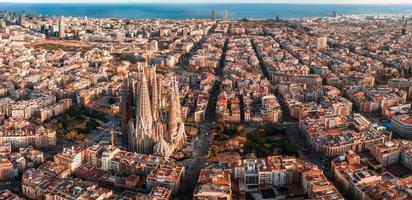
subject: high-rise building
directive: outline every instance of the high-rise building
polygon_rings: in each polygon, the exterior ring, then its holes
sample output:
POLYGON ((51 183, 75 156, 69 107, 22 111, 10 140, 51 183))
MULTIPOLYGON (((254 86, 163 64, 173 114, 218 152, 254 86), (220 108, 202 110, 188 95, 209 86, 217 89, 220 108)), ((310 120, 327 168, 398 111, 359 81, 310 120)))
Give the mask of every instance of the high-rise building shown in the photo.
POLYGON ((211 20, 214 21, 216 20, 216 12, 217 11, 213 10, 211 12, 211 20))
POLYGON ((402 22, 401 35, 404 36, 407 34, 407 19, 404 15, 402 18, 402 22))
POLYGON ((21 27, 25 27, 26 22, 24 14, 20 14, 19 17, 18 21, 18 25, 23 26, 21 27))
POLYGON ((229 11, 225 10, 223 12, 223 20, 226 21, 228 20, 228 12, 229 11))
POLYGON ((59 37, 60 39, 64 39, 65 37, 65 31, 64 18, 65 17, 61 16, 59 22, 59 37))
POLYGON ((2 18, 0 21, 0 29, 5 29, 6 27, 6 23, 2 18))
POLYGON ((182 31, 183 37, 186 37, 188 35, 189 31, 190 30, 186 27, 184 27, 182 31))

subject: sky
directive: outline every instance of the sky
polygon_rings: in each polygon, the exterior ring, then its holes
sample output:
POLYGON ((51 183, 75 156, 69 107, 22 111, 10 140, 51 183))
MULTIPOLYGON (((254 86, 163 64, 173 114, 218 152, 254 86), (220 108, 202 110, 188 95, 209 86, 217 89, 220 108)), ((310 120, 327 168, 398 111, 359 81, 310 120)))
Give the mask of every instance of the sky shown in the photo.
POLYGON ((0 2, 15 3, 315 3, 324 4, 322 3, 329 4, 412 4, 412 0, 0 0, 0 2))

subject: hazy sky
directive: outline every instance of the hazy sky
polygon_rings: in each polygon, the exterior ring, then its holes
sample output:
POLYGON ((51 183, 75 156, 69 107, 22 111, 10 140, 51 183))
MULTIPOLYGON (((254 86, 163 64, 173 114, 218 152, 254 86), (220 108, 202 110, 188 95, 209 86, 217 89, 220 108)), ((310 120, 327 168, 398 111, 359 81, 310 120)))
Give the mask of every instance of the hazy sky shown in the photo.
POLYGON ((349 4, 412 4, 412 0, 0 0, 0 2, 28 3, 120 3, 118 2, 125 3, 152 3, 156 2, 177 3, 325 3, 332 4, 330 3, 349 4))

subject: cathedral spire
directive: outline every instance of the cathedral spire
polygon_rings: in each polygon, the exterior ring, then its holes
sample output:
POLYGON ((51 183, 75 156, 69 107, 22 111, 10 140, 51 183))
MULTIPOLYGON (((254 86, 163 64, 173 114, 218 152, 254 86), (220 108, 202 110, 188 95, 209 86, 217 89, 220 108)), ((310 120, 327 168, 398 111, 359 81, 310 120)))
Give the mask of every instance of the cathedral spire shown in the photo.
POLYGON ((163 139, 163 130, 162 123, 160 120, 160 106, 159 99, 161 95, 158 91, 159 89, 159 83, 156 72, 156 67, 157 66, 153 65, 150 69, 150 89, 151 103, 152 107, 151 108, 153 120, 153 132, 154 136, 153 137, 155 142, 157 142, 162 139, 163 139))
POLYGON ((181 116, 181 111, 180 98, 180 94, 179 89, 178 82, 175 76, 174 78, 174 82, 173 80, 174 84, 174 90, 173 90, 175 94, 174 93, 174 98, 175 104, 177 108, 176 107, 177 115, 177 119, 180 123, 182 121, 181 116))
POLYGON ((162 82, 162 77, 157 77, 157 84, 158 100, 158 105, 159 111, 163 106, 163 96, 162 91, 163 87, 162 89, 163 85, 162 82))
POLYGON ((148 153, 146 154, 152 153, 153 149, 153 136, 152 129, 153 125, 150 99, 149 96, 149 92, 146 77, 143 71, 140 75, 140 80, 137 87, 136 96, 136 121, 135 132, 136 136, 135 141, 135 146, 134 144, 130 147, 140 153, 148 153))
POLYGON ((173 142, 174 146, 176 149, 180 149, 185 145, 187 140, 185 130, 185 126, 183 121, 182 118, 181 112, 180 95, 177 78, 176 80, 176 77, 174 80, 174 93, 175 91, 174 98, 175 98, 174 101, 176 105, 176 112, 178 125, 174 138, 173 142))
POLYGON ((130 99, 131 94, 130 93, 129 79, 128 76, 126 76, 123 81, 121 87, 121 97, 120 101, 121 113, 121 130, 123 134, 123 139, 126 144, 127 140, 127 136, 126 138, 127 128, 127 124, 132 116, 132 108, 130 99))
POLYGON ((176 102, 176 99, 175 94, 176 96, 175 88, 176 90, 175 84, 175 80, 173 79, 172 85, 172 89, 170 97, 169 107, 168 120, 168 133, 166 139, 167 142, 169 143, 173 143, 175 137, 176 137, 178 126, 178 108, 179 108, 176 102))
POLYGON ((158 101, 159 97, 158 90, 158 82, 156 72, 156 66, 154 65, 153 64, 152 68, 150 80, 151 84, 151 93, 152 111, 153 121, 157 121, 159 117, 159 108, 158 101))
POLYGON ((136 107, 136 122, 137 126, 141 125, 143 126, 149 124, 151 125, 152 122, 151 107, 147 82, 146 76, 142 73, 141 72, 139 84, 137 90, 136 107))
POLYGON ((176 78, 174 76, 172 83, 172 90, 170 99, 169 116, 169 121, 168 127, 169 131, 167 136, 165 140, 177 148, 175 149, 180 149, 186 142, 186 137, 185 133, 184 124, 181 117, 180 95, 179 91, 178 82, 176 78))

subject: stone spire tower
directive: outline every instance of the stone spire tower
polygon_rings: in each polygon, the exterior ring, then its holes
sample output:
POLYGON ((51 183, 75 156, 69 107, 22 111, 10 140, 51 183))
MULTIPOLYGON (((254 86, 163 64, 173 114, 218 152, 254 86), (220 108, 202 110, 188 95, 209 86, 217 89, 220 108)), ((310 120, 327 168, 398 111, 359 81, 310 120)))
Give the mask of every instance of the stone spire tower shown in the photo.
POLYGON ((152 153, 154 144, 152 128, 153 128, 153 120, 152 116, 150 98, 147 80, 144 71, 140 75, 140 80, 138 83, 136 90, 136 115, 135 136, 134 140, 130 146, 131 149, 136 151, 140 153, 148 154, 152 153))
POLYGON ((152 110, 153 121, 157 121, 159 118, 159 106, 158 101, 159 97, 158 90, 158 84, 156 72, 156 66, 152 66, 150 80, 150 87, 151 85, 150 91, 151 95, 150 93, 152 107, 151 112, 152 110))
POLYGON ((163 106, 163 96, 162 91, 163 87, 162 89, 163 85, 162 82, 162 77, 157 77, 157 87, 158 99, 158 103, 159 111, 163 106))
POLYGON ((62 15, 59 20, 59 37, 60 39, 64 39, 65 37, 65 29, 64 18, 62 15))
POLYGON ((150 74, 150 88, 151 106, 152 104, 151 109, 153 120, 153 138, 155 142, 157 142, 161 139, 163 138, 163 128, 162 123, 160 117, 160 104, 159 99, 161 95, 158 90, 159 90, 159 83, 156 72, 156 66, 152 66, 150 74))
POLYGON ((185 130, 185 126, 182 118, 181 111, 180 96, 178 84, 178 82, 175 78, 174 83, 174 93, 175 91, 174 98, 176 99, 174 99, 177 109, 177 113, 176 113, 178 121, 178 125, 174 139, 173 144, 175 148, 180 150, 186 143, 187 140, 185 130))
POLYGON ((185 143, 186 141, 186 137, 184 128, 184 124, 182 120, 181 115, 180 97, 178 85, 177 80, 174 78, 173 82, 171 95, 169 105, 169 113, 168 130, 168 134, 166 138, 166 140, 168 143, 173 145, 176 149, 180 149, 185 143))
POLYGON ((174 101, 177 108, 176 108, 178 120, 180 122, 182 121, 181 116, 181 111, 180 96, 178 82, 175 77, 174 79, 174 86, 173 84, 174 90, 173 88, 174 94, 174 101))
POLYGON ((123 139, 126 144, 127 141, 127 125, 129 121, 132 117, 133 109, 132 110, 131 93, 129 83, 129 78, 127 77, 126 76, 122 83, 121 88, 120 110, 121 116, 121 130, 123 139))
POLYGON ((163 77, 157 75, 155 66, 147 68, 140 68, 138 72, 129 74, 122 86, 122 112, 122 128, 126 128, 130 150, 145 154, 154 154, 168 158, 175 150, 180 150, 186 143, 186 138, 184 122, 181 116, 181 111, 180 96, 178 84, 176 77, 172 78, 170 92, 170 98, 168 102, 168 108, 164 109, 166 99, 163 99, 163 77), (135 116, 132 115, 134 109, 135 116))
POLYGON ((178 104, 176 101, 176 95, 175 88, 176 90, 175 83, 176 85, 175 80, 173 80, 172 87, 169 104, 168 121, 168 133, 165 139, 166 139, 167 142, 171 144, 174 142, 174 138, 176 137, 178 127, 179 119, 179 113, 180 101, 178 104))

